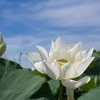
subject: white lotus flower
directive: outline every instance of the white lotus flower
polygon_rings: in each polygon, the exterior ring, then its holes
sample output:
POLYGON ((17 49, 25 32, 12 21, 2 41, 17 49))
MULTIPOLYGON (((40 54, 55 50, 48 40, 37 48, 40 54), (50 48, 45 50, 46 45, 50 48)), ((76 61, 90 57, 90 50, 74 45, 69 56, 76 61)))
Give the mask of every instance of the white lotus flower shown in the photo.
POLYGON ((85 83, 89 82, 90 78, 91 77, 86 76, 83 78, 77 81, 72 80, 72 79, 77 77, 81 75, 87 68, 92 61, 93 61, 94 57, 91 57, 93 52, 93 48, 88 50, 83 50, 82 47, 82 43, 80 43, 72 45, 66 45, 60 37, 59 36, 55 42, 52 41, 51 49, 49 55, 48 55, 46 51, 43 47, 39 46, 36 46, 38 50, 38 54, 37 52, 31 52, 27 53, 27 55, 33 66, 33 70, 36 70, 42 73, 44 73, 48 75, 50 77, 55 80, 61 80, 62 84, 66 87, 74 89, 79 87, 80 86, 84 85, 85 83))

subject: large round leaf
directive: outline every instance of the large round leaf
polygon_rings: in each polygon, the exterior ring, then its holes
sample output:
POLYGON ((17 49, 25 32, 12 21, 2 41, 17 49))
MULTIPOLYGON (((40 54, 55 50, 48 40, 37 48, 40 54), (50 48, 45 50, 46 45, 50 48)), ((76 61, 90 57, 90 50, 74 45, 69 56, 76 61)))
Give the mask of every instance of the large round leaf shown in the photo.
POLYGON ((26 100, 30 98, 34 93, 38 91, 45 82, 46 81, 45 78, 34 74, 30 69, 26 69, 20 68, 22 67, 18 64, 14 62, 10 61, 9 61, 5 59, 0 58, 0 80, 1 78, 0 85, 0 100, 26 100))
POLYGON ((100 100, 100 87, 93 89, 79 98, 78 100, 100 100))

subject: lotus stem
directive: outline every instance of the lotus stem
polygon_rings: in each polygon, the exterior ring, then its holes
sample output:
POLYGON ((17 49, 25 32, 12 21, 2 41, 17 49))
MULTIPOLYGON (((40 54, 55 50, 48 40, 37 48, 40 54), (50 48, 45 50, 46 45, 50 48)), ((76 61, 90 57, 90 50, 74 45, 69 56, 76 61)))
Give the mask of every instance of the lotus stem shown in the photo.
POLYGON ((74 89, 68 88, 66 88, 66 89, 68 100, 74 100, 74 89))
POLYGON ((63 86, 60 81, 60 87, 59 96, 59 100, 63 100, 63 86))

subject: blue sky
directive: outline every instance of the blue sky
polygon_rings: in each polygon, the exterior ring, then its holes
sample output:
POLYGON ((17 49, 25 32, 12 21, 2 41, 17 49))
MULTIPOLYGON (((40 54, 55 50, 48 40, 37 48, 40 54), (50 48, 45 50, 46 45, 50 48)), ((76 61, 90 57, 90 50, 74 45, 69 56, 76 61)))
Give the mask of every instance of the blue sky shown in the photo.
POLYGON ((0 3, 0 31, 2 34, 7 44, 7 49, 5 55, 4 53, 4 57, 18 62, 19 53, 21 52, 23 53, 22 58, 22 66, 25 67, 30 67, 31 65, 25 55, 26 52, 29 52, 36 51, 36 45, 40 45, 44 47, 47 51, 51 48, 50 47, 51 40, 55 40, 58 36, 62 37, 67 44, 71 44, 81 42, 83 43, 83 47, 84 49, 93 47, 97 50, 100 50, 100 0, 1 0, 0 3))

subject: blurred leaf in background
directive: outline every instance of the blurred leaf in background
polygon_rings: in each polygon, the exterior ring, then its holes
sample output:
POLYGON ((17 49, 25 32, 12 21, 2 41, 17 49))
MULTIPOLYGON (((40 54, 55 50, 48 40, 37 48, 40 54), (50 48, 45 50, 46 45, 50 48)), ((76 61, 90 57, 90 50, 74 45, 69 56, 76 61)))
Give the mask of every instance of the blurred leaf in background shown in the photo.
POLYGON ((100 87, 96 87, 98 88, 93 89, 87 93, 83 95, 79 98, 77 99, 80 100, 100 100, 100 87))
POLYGON ((90 75, 100 75, 100 51, 98 51, 94 50, 93 56, 95 57, 94 61, 93 61, 85 72, 85 74, 90 75))

